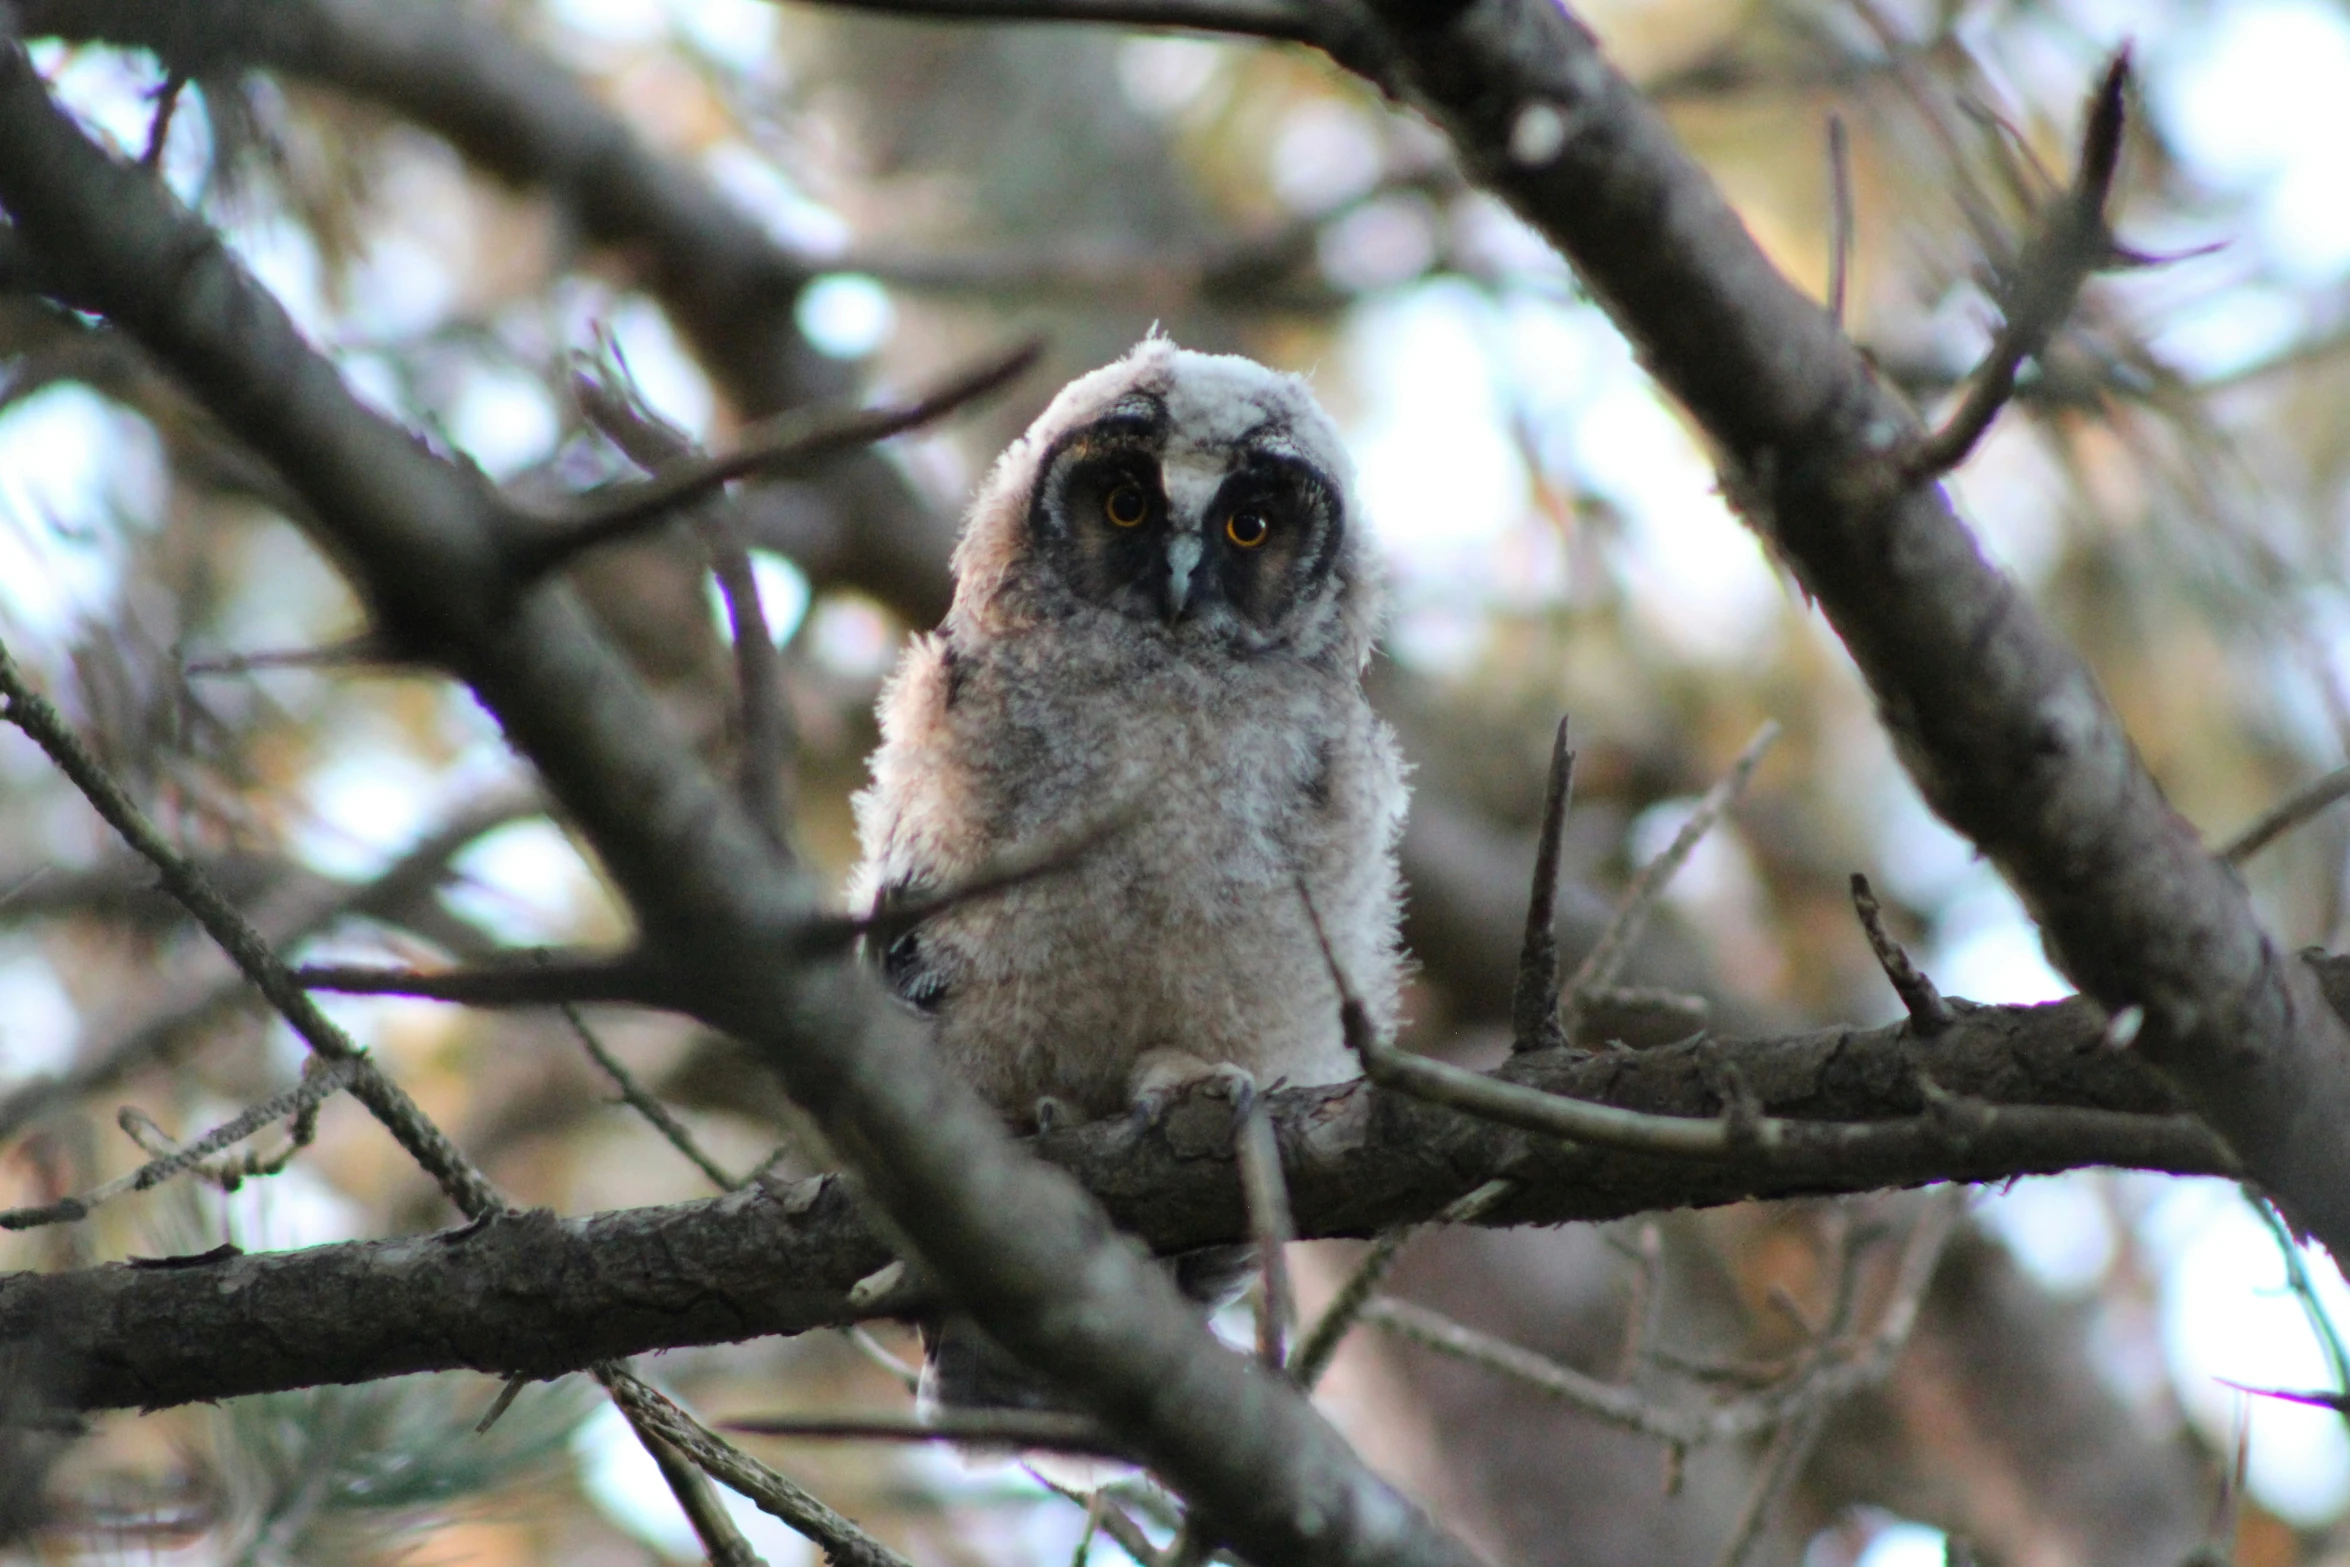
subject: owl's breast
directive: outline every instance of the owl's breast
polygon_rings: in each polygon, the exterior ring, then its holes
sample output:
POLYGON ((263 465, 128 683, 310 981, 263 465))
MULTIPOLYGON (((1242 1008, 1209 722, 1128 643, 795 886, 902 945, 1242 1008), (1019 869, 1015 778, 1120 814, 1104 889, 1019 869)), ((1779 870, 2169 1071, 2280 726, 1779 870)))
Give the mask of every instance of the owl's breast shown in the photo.
POLYGON ((1115 833, 1057 872, 935 918, 918 937, 938 975, 940 1040, 971 1078, 1016 1121, 1044 1095, 1096 1116, 1124 1106, 1139 1059, 1156 1052, 1243 1066, 1264 1081, 1322 1082, 1354 1075, 1338 1027, 1337 998, 1299 892, 1301 880, 1337 944, 1351 981, 1385 1017, 1395 989, 1395 892, 1391 842, 1402 795, 1390 744, 1351 683, 1207 675, 1176 666, 1126 670, 1125 678, 1074 679, 1065 660, 1050 679, 1019 661, 970 669, 945 716, 955 741, 937 761, 936 800, 957 799, 986 860, 1091 821, 1117 819, 1115 833))

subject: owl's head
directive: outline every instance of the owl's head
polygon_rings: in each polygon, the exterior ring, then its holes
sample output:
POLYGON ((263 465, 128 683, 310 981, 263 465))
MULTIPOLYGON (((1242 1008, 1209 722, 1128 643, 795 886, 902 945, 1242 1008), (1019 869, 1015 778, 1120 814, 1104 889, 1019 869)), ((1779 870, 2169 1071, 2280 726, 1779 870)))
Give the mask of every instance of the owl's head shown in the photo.
POLYGON ((1379 608, 1375 576, 1353 506, 1351 468, 1333 425, 1301 380, 1238 357, 1195 353, 1154 336, 1120 360, 1071 382, 993 468, 975 501, 955 557, 956 595, 949 623, 986 636, 1089 616, 1113 618, 1172 648, 1248 654, 1276 651, 1359 666, 1368 654, 1379 608))

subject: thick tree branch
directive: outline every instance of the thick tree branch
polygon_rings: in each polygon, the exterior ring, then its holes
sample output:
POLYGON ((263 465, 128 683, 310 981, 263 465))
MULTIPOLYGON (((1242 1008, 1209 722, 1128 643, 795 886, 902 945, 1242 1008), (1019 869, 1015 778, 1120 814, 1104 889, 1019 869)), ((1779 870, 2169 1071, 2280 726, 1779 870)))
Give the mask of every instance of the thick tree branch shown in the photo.
POLYGON ((1430 7, 1407 0, 1372 0, 1410 66, 1410 93, 1448 130, 1476 174, 1562 249, 1665 387, 1687 406, 1721 452, 1727 492, 1815 596, 1868 680, 1899 752, 1932 806, 1997 862, 2043 926, 2065 972, 2110 1010, 2145 1007, 2143 1051, 2174 1077, 2186 1101, 2236 1148, 2252 1175, 2342 1257, 2350 1248, 2350 1035, 2260 928, 2241 885, 2166 802, 2078 656, 2038 618, 2015 585, 1985 559, 1937 486, 1909 482, 1902 465, 1918 424, 1820 308, 1776 271, 1712 181, 1577 20, 1546 0, 1485 0, 1430 7))
MULTIPOLYGON (((164 1404, 455 1366, 545 1376, 644 1351, 840 1325, 873 1312, 850 1303, 850 1290, 893 1260, 841 1181, 760 1184, 707 1201, 560 1220, 547 1213, 510 1216, 459 1232, 222 1261, 202 1269, 153 1271, 116 1266, 0 1279, 0 1343, 47 1331, 85 1372, 77 1397, 87 1407, 164 1404)), ((1300 1235, 1362 1237, 1426 1219, 1500 1175, 1513 1184, 1477 1221, 1506 1226, 1609 1219, 1659 1209, 2050 1172, 2128 1152, 2069 1143, 1924 1149, 1797 1172, 1761 1160, 1685 1160, 1583 1147, 1513 1131, 1356 1084, 1269 1094, 1300 1235)), ((1921 1061, 1949 1091, 1996 1103, 2091 1109, 2150 1122, 2175 1110, 2165 1083, 2131 1054, 2101 1050, 2102 1012, 2078 999, 2032 1008, 1954 1006, 1953 1022, 1927 1043, 1901 1025, 1752 1040, 1719 1047, 1759 1107, 1771 1114, 1850 1122, 1916 1115, 1921 1061)), ((1165 1253, 1247 1236, 1229 1100, 1203 1093, 1177 1101, 1152 1123, 1114 1120, 1055 1134, 1034 1145, 1100 1196, 1117 1222, 1165 1253)), ((1637 1053, 1517 1056, 1502 1075, 1521 1084, 1659 1115, 1712 1116, 1721 1109, 1704 1045, 1690 1043, 1637 1053)), ((2164 1169, 2215 1174, 2208 1143, 2181 1134, 2164 1169)), ((2324 972, 2350 1001, 2350 962, 2328 958, 2324 972)))
POLYGON ((648 945, 692 956, 697 1015, 740 1038, 774 1069, 957 1305, 1131 1444, 1235 1550, 1266 1561, 1466 1567, 1474 1558, 1365 1467, 1302 1396, 1217 1344, 1158 1267, 1120 1241, 1098 1205, 1071 1179, 1017 1153, 988 1108, 939 1061, 924 1030, 848 959, 785 963, 812 910, 814 889, 777 862, 761 832, 681 743, 566 590, 548 586, 517 601, 500 589, 502 507, 480 478, 437 460, 358 402, 213 235, 141 174, 106 157, 57 108, 20 47, 0 48, 0 202, 60 293, 123 326, 305 497, 324 543, 352 577, 384 633, 460 675, 539 771, 631 904, 648 945))

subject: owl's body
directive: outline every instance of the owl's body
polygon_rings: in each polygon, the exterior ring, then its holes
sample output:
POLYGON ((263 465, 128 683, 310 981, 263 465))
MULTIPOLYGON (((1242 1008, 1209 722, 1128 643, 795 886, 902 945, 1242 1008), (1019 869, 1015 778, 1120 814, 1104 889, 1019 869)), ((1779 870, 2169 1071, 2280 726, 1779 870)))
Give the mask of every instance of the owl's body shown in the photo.
POLYGON ((1055 873, 939 911, 888 942, 883 964, 900 995, 934 1015, 941 1049, 1014 1126, 1032 1125, 1044 1101, 1091 1119, 1218 1068, 1240 1067, 1262 1085, 1340 1082, 1358 1071, 1342 1039, 1338 998, 1299 885, 1312 900, 1342 971, 1381 1029, 1391 1026, 1400 974, 1395 842, 1406 798, 1395 743, 1359 689, 1380 604, 1336 432, 1300 382, 1239 359, 1192 354, 1157 339, 1071 385, 999 462, 977 498, 956 555, 956 600, 941 631, 916 643, 885 694, 874 784, 857 801, 866 854, 860 889, 877 904, 952 888, 1013 854, 1105 820, 1116 824, 1055 873))

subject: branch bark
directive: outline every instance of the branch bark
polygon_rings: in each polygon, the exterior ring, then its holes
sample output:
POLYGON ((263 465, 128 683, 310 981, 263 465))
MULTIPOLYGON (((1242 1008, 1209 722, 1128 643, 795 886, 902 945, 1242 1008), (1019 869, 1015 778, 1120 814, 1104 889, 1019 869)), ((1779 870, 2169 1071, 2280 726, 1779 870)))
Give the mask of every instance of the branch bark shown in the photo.
MULTIPOLYGON (((707 1201, 561 1220, 541 1211, 435 1236, 364 1242, 165 1271, 119 1266, 0 1279, 0 1343, 46 1333, 82 1374, 75 1396, 86 1407, 153 1406, 449 1367, 544 1376, 651 1350, 836 1326, 919 1302, 851 1303, 852 1288, 894 1260, 842 1181, 828 1178, 777 1190, 760 1184, 707 1201)), ((1610 1152, 1520 1133, 1356 1084, 1267 1095, 1301 1236, 1362 1236, 1423 1220, 1503 1174, 1513 1189, 1476 1220, 1498 1226, 1609 1219, 1657 1209, 2051 1172, 2116 1154, 2077 1144, 1956 1143, 1936 1153, 1793 1173, 1769 1161, 1692 1161, 1610 1152)), ((2079 998, 2043 1007, 1957 1007, 1953 1023, 1926 1043, 1902 1025, 1751 1040, 1720 1047, 1755 1100, 1770 1113, 1849 1121, 1916 1114, 1921 1061, 1948 1090, 2003 1103, 2102 1109, 2153 1121, 2176 1109, 2163 1080, 2131 1055, 2100 1049, 2101 1011, 2079 998)), ((1206 1094, 1176 1101, 1155 1121, 1109 1120, 1040 1139, 1033 1146, 1099 1197, 1117 1223, 1163 1253, 1244 1239, 1248 1230, 1228 1100, 1206 1094)), ((1720 1110, 1705 1047, 1693 1043, 1628 1054, 1518 1056, 1504 1071, 1509 1080, 1652 1113, 1703 1116, 1720 1110)), ((2213 1174, 2208 1145, 2181 1136, 2162 1169, 2213 1174)), ((2325 959, 2324 975, 2350 1003, 2350 960, 2325 959)))
POLYGON ((1712 181, 1576 19, 1547 0, 1472 0, 1468 4, 1372 0, 1409 67, 1409 94, 1449 132, 1477 176, 1554 243, 1719 450, 1726 492, 1818 601, 1868 681, 1899 752, 1930 804, 1998 864, 2048 934, 2062 970, 2111 1011, 2145 1007, 2144 1049, 2268 1190, 2342 1259, 2350 1243, 2350 1035, 2260 927, 2241 884, 2167 803, 2080 660, 1978 549, 1937 484, 1909 482, 1900 465, 1919 426, 1822 310, 1775 270, 1712 181))

